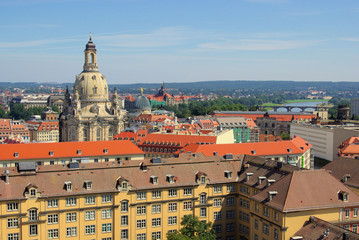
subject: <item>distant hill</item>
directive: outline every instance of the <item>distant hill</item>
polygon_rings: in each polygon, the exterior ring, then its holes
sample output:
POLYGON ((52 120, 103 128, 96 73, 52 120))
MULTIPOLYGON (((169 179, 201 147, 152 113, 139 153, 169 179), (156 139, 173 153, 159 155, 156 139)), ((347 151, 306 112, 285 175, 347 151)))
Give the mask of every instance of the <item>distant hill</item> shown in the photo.
MULTIPOLYGON (((255 81, 239 80, 237 81, 219 80, 217 81, 189 82, 181 82, 165 83, 165 88, 180 89, 213 89, 244 90, 248 89, 280 91, 290 91, 294 90, 298 91, 310 88, 314 90, 335 91, 359 91, 359 82, 325 82, 313 81, 309 82, 291 81, 255 81)), ((41 86, 51 86, 64 88, 69 85, 72 89, 73 83, 46 83, 24 82, 17 82, 13 83, 9 82, 0 82, 0 89, 9 88, 38 88, 41 86)), ((133 84, 109 84, 110 88, 116 87, 123 90, 130 89, 140 89, 141 87, 147 89, 160 89, 161 83, 135 83, 133 84)))

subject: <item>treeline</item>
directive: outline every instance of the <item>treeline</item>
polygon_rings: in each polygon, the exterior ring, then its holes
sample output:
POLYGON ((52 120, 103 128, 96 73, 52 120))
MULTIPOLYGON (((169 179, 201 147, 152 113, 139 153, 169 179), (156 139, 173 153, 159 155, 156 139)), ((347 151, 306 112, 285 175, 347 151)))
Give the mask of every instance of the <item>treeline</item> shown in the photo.
MULTIPOLYGON (((10 111, 11 112, 5 112, 4 109, 0 108, 0 118, 7 118, 11 119, 18 120, 22 119, 26 121, 30 119, 31 116, 36 115, 40 115, 41 113, 42 112, 47 110, 47 107, 36 107, 25 109, 24 105, 22 104, 14 104, 10 111)), ((59 110, 58 107, 55 106, 51 106, 52 110, 58 112, 59 114, 59 110)))

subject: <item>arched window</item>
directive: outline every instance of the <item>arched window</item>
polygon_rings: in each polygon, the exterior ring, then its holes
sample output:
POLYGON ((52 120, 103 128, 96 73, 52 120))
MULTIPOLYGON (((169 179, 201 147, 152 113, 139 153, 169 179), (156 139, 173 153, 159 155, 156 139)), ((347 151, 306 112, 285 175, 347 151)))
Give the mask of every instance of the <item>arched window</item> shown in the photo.
POLYGON ((99 141, 101 140, 101 132, 100 128, 97 128, 96 133, 96 140, 99 141))
POLYGON ((93 89, 93 94, 97 94, 97 88, 96 85, 93 89))
POLYGON ((37 209, 30 209, 29 212, 29 221, 34 221, 38 220, 38 218, 37 209))
POLYGON ((91 53, 90 56, 90 63, 93 64, 95 60, 95 57, 94 53, 91 53))
POLYGON ((108 140, 112 140, 113 136, 113 131, 111 127, 109 130, 108 140))
POLYGON ((88 134, 87 129, 83 129, 83 141, 88 141, 88 134))
POLYGON ((121 212, 128 212, 129 205, 129 201, 128 200, 124 200, 122 201, 121 202, 121 212))
POLYGON ((200 196, 200 204, 206 204, 207 202, 207 200, 206 193, 201 193, 200 196))

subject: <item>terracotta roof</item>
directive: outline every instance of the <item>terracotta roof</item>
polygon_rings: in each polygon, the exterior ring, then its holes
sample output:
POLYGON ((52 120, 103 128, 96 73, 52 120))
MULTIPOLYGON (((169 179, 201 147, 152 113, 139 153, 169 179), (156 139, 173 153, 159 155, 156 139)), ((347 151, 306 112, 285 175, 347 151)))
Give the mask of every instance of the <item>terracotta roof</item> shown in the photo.
POLYGON ((304 237, 301 239, 310 240, 319 240, 317 239, 334 240, 342 239, 351 240, 355 240, 359 239, 359 234, 349 231, 345 229, 323 220, 316 217, 312 216, 305 223, 302 228, 293 235, 291 239, 296 239, 293 237, 304 237))
POLYGON ((359 160, 357 159, 350 158, 346 157, 341 157, 331 162, 322 168, 331 171, 332 175, 338 179, 339 181, 343 181, 344 177, 347 176, 351 176, 346 178, 346 180, 345 184, 351 187, 359 188, 359 160))
POLYGON ((195 143, 216 143, 218 137, 214 136, 210 136, 192 135, 168 134, 162 134, 152 133, 145 136, 147 137, 142 138, 140 143, 138 144, 140 145, 144 145, 144 142, 152 144, 163 143, 173 143, 180 144, 176 146, 182 147, 188 144, 195 143))
POLYGON ((340 207, 359 206, 359 196, 338 180, 326 170, 308 170, 304 171, 295 171, 286 176, 274 184, 265 189, 256 195, 250 197, 254 200, 262 203, 270 207, 278 210, 282 212, 286 212, 303 211, 307 210, 340 207), (348 193, 348 201, 344 201, 340 199, 338 193, 340 191, 348 193), (278 192, 269 202, 268 196, 269 192, 278 192))
POLYGON ((181 150, 183 152, 189 152, 187 151, 196 152, 201 152, 208 156, 213 155, 213 152, 217 152, 219 155, 223 155, 227 153, 238 154, 243 154, 261 156, 280 155, 287 154, 285 155, 296 154, 301 154, 307 151, 307 150, 313 146, 307 142, 300 137, 296 137, 291 140, 287 140, 272 142, 241 143, 225 144, 204 145, 192 144, 186 147, 181 150))
POLYGON ((104 153, 104 149, 108 150, 108 156, 115 155, 143 154, 143 151, 130 141, 94 141, 92 142, 88 141, 86 142, 65 142, 47 143, 43 143, 11 144, 4 144, 0 145, 0 160, 11 160, 34 159, 58 158, 71 157, 100 156, 107 155, 104 153), (53 151, 53 156, 50 156, 50 151, 53 151), (78 150, 81 150, 81 154, 78 154, 78 150), (15 153, 18 153, 18 157, 15 157, 15 153))

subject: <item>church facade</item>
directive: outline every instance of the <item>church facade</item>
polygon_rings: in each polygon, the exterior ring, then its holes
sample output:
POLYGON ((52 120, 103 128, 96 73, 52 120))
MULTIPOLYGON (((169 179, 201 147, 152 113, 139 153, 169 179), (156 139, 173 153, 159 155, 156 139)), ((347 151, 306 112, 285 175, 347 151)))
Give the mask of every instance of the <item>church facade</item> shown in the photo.
POLYGON ((90 37, 85 50, 85 61, 82 72, 76 76, 76 80, 73 89, 73 96, 71 96, 68 89, 66 90, 63 111, 60 116, 59 122, 60 126, 60 141, 64 142, 73 141, 95 141, 112 140, 112 137, 120 132, 124 129, 124 116, 125 112, 121 109, 116 89, 114 91, 112 99, 109 99, 108 88, 105 76, 98 71, 97 58, 97 51, 95 45, 90 37))

